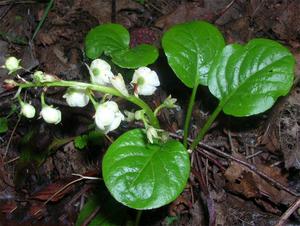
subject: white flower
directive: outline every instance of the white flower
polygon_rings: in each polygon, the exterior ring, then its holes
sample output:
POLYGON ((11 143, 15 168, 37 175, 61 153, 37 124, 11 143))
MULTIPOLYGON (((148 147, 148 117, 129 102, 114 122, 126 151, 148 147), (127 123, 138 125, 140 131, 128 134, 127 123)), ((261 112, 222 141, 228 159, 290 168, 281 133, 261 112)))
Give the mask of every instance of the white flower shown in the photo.
POLYGON ((158 77, 156 72, 147 67, 141 67, 134 71, 132 82, 131 80, 131 82, 135 87, 135 94, 146 95, 152 95, 160 84, 158 77))
POLYGON ((108 85, 110 84, 110 80, 113 76, 113 74, 111 70, 111 66, 105 61, 100 59, 96 59, 94 60, 93 60, 90 66, 91 67, 88 67, 91 78, 92 83, 100 85, 108 85))
POLYGON ((122 95, 127 97, 128 95, 129 97, 128 91, 125 84, 124 80, 121 74, 119 72, 118 75, 111 78, 110 80, 113 87, 119 91, 122 95))
POLYGON ((42 109, 40 113, 40 114, 45 121, 46 122, 50 124, 56 124, 60 123, 61 119, 61 111, 57 109, 47 105, 45 105, 42 109))
POLYGON ((27 103, 22 103, 21 106, 21 114, 22 114, 27 118, 33 118, 35 116, 35 112, 36 112, 34 107, 31 104, 27 103))
POLYGON ((82 107, 86 106, 89 102, 89 97, 86 90, 81 88, 75 88, 71 87, 70 89, 69 87, 66 93, 66 94, 62 97, 66 99, 67 104, 71 107, 82 107))
POLYGON ((124 115, 120 112, 117 104, 113 101, 108 101, 102 104, 101 104, 97 107, 95 116, 95 120, 97 127, 105 133, 107 133, 118 128, 121 122, 121 121, 125 119, 124 115))
POLYGON ((6 59, 5 63, 2 67, 2 68, 6 68, 9 72, 8 74, 10 74, 22 68, 20 65, 20 61, 22 60, 19 60, 15 57, 10 57, 6 59))

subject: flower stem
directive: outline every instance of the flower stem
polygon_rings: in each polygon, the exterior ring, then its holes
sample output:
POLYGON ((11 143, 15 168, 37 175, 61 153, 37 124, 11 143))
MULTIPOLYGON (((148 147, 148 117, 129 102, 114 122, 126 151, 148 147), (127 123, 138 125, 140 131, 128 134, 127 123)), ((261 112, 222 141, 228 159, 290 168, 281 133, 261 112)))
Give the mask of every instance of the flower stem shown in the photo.
POLYGON ((158 106, 154 111, 154 115, 157 116, 157 115, 161 109, 163 109, 165 106, 165 104, 162 104, 158 106))
POLYGON ((143 210, 138 210, 135 222, 135 226, 138 226, 140 222, 142 211, 143 210))
POLYGON ((196 85, 193 87, 192 93, 190 97, 187 113, 184 126, 184 137, 183 142, 185 147, 187 147, 187 141, 189 129, 191 119, 192 111, 194 104, 197 91, 198 87, 198 84, 194 84, 196 85))
POLYGON ((135 104, 145 110, 145 112, 149 118, 150 122, 154 127, 159 128, 159 124, 158 120, 149 106, 149 105, 142 100, 132 95, 131 95, 127 97, 123 95, 117 90, 115 88, 109 87, 93 84, 75 81, 56 80, 58 81, 47 82, 43 83, 25 83, 19 84, 17 85, 21 88, 43 87, 74 87, 78 88, 87 89, 100 92, 103 93, 112 94, 110 95, 121 97, 135 104))
POLYGON ((204 137, 207 132, 210 128, 212 124, 216 118, 222 110, 223 109, 223 105, 221 101, 214 111, 210 116, 206 122, 203 127, 197 135, 190 147, 191 151, 192 149, 193 151, 198 144, 204 137))
POLYGON ((42 92, 41 97, 41 101, 42 107, 46 106, 45 100, 45 96, 44 92, 42 92))

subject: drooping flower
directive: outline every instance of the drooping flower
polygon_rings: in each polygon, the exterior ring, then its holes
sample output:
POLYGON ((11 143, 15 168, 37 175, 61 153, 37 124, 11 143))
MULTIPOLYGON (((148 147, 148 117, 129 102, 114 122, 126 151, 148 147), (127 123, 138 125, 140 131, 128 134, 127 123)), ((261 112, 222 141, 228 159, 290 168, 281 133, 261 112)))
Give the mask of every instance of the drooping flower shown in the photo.
POLYGON ((105 133, 107 133, 118 128, 121 122, 121 121, 125 119, 124 115, 120 112, 117 103, 113 101, 108 101, 106 102, 101 104, 97 107, 95 116, 95 120, 97 127, 105 133))
POLYGON ((22 60, 16 59, 18 58, 12 56, 12 57, 7 58, 4 65, 1 67, 6 69, 10 72, 7 74, 9 74, 13 73, 22 68, 20 65, 20 61, 22 60))
POLYGON ((119 72, 117 76, 113 76, 110 81, 111 81, 112 86, 119 91, 122 95, 127 97, 129 95, 122 75, 119 72))
POLYGON ((131 84, 133 84, 135 89, 135 95, 152 95, 160 84, 158 77, 156 72, 147 67, 140 67, 134 72, 131 84))
POLYGON ((89 102, 89 97, 87 94, 87 93, 86 89, 78 88, 69 87, 67 91, 63 96, 64 99, 65 97, 67 104, 71 107, 82 107, 86 106, 89 102))
POLYGON ((60 123, 61 119, 61 111, 48 105, 44 105, 46 106, 43 106, 41 111, 40 114, 44 120, 46 122, 50 124, 56 124, 60 123))
POLYGON ((26 103, 21 103, 21 114, 25 116, 27 118, 33 118, 35 115, 36 111, 34 107, 35 106, 30 105, 32 104, 26 103))
POLYGON ((105 61, 100 59, 96 59, 94 60, 93 60, 90 66, 91 67, 88 67, 91 78, 92 83, 100 85, 108 85, 112 82, 110 80, 113 76, 113 74, 111 70, 111 66, 105 61))

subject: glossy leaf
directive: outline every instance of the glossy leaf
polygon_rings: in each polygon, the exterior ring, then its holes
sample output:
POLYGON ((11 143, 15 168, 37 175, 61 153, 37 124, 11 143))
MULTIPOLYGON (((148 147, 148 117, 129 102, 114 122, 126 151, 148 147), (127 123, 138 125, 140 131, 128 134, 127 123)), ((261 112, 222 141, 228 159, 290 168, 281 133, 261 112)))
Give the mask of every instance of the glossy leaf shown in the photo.
POLYGON ((165 33, 162 40, 162 45, 168 60, 169 64, 179 79, 187 86, 191 88, 200 84, 207 85, 207 78, 208 72, 215 57, 223 48, 226 45, 222 35, 216 27, 206 22, 199 21, 177 25, 175 26, 165 33))
POLYGON ((110 56, 113 52, 128 49, 130 39, 128 31, 122 26, 118 24, 103 24, 105 25, 100 25, 92 29, 87 35, 85 41, 85 51, 87 56, 92 59, 95 59, 99 57, 104 53, 110 56))
POLYGON ((112 61, 119 66, 125 68, 137 68, 141 66, 146 66, 146 65, 154 63, 155 61, 158 57, 158 53, 157 49, 153 46, 151 45, 143 44, 131 49, 128 49, 116 52, 112 55, 112 61))
POLYGON ((287 95, 293 83, 294 75, 294 69, 295 61, 292 54, 288 50, 278 43, 274 41, 265 39, 254 39, 244 46, 235 44, 226 46, 215 60, 209 74, 208 85, 212 94, 220 100, 220 105, 225 113, 234 116, 247 116, 260 113, 265 111, 271 107, 279 96, 287 95))
POLYGON ((179 194, 183 191, 189 176, 190 166, 190 162, 188 153, 182 144, 175 140, 171 140, 163 144, 149 144, 143 129, 136 129, 127 132, 118 138, 109 148, 103 159, 102 169, 104 182, 115 199, 125 205, 137 209, 148 209, 157 208, 167 204, 176 199, 179 194))
POLYGON ((84 224, 93 214, 94 216, 90 221, 88 225, 92 225, 111 226, 125 225, 127 216, 126 209, 114 200, 102 186, 101 190, 97 192, 97 194, 91 196, 80 212, 76 221, 76 226, 80 226, 84 224))
POLYGON ((130 36, 128 31, 123 26, 116 24, 103 24, 105 25, 100 25, 91 30, 87 35, 85 41, 85 48, 86 54, 89 58, 94 59, 101 57, 103 53, 108 56, 112 57, 112 61, 119 66, 123 68, 137 68, 142 66, 146 66, 153 63, 158 57, 158 52, 156 48, 151 45, 143 44, 131 49, 129 45, 130 43, 130 36))

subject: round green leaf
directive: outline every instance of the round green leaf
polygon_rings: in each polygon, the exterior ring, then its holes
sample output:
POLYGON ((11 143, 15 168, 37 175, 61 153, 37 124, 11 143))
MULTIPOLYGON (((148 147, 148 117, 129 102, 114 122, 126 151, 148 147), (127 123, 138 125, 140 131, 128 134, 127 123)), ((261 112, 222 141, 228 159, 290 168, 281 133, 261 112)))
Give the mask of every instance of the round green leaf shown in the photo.
POLYGON ((151 45, 143 44, 131 49, 126 49, 121 51, 115 52, 112 56, 112 61, 119 66, 125 68, 137 68, 142 66, 146 66, 155 62, 155 61, 158 57, 158 53, 157 49, 153 46, 151 45))
POLYGON ((183 190, 189 177, 190 163, 188 152, 181 143, 175 140, 171 140, 163 144, 152 144, 148 143, 145 133, 140 129, 135 129, 125 133, 116 140, 109 148, 104 157, 102 167, 104 181, 108 189, 116 200, 129 207, 136 209, 148 209, 157 208, 172 202, 183 190))
POLYGON ((222 35, 216 27, 206 22, 199 21, 177 25, 175 26, 165 33, 162 40, 162 45, 168 60, 169 64, 179 79, 187 86, 191 88, 200 84, 207 85, 207 74, 216 55, 222 50, 225 45, 225 42, 222 35))
POLYGON ((208 80, 209 91, 219 99, 225 113, 234 116, 247 116, 264 112, 272 106, 279 96, 287 95, 293 83, 294 75, 294 69, 295 61, 292 54, 288 50, 278 43, 274 41, 266 39, 254 39, 244 46, 235 44, 226 46, 220 54, 216 58, 209 73, 208 80))
POLYGON ((130 40, 129 32, 122 26, 118 24, 103 24, 105 25, 100 25, 90 30, 86 37, 85 42, 85 51, 87 56, 92 59, 95 59, 102 55, 103 52, 108 55, 111 55, 112 52, 121 50, 128 49, 129 44, 130 40))

